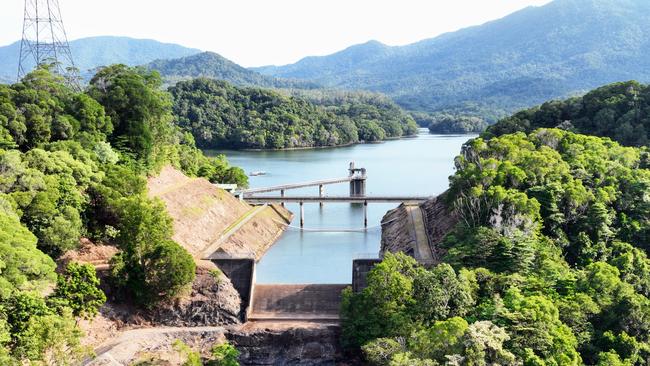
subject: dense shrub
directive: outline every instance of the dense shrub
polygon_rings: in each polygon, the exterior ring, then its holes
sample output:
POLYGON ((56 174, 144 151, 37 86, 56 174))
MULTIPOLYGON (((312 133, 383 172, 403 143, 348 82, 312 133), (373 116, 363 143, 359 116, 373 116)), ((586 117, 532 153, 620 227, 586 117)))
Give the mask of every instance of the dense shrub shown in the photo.
POLYGON ((64 306, 69 307, 75 316, 92 317, 97 314, 98 310, 106 301, 106 296, 99 288, 100 280, 97 278, 94 266, 87 264, 79 264, 71 261, 66 267, 64 273, 58 275, 56 290, 49 298, 59 307, 64 306))
POLYGON ((179 294, 183 288, 192 282, 195 276, 195 263, 190 254, 171 239, 172 231, 171 220, 167 214, 162 203, 158 201, 150 201, 142 197, 123 198, 117 205, 118 225, 118 233, 116 240, 122 251, 112 259, 112 276, 115 284, 136 303, 145 306, 153 306, 160 301, 171 298, 179 294))

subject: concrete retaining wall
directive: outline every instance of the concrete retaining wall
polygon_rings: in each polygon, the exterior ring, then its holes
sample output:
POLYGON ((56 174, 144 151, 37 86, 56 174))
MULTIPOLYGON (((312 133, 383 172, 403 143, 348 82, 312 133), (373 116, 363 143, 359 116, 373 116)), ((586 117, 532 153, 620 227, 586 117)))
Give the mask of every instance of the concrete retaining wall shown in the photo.
MULTIPOLYGON (((251 259, 223 259, 211 259, 230 280, 241 297, 242 320, 290 319, 319 320, 337 320, 339 316, 342 290, 350 285, 344 284, 315 284, 283 285, 255 284, 255 261, 251 259)), ((367 274, 381 259, 355 259, 353 263, 353 280, 352 287, 355 292, 362 291, 367 285, 367 274)))
POLYGON ((354 259, 353 262, 352 285, 353 292, 359 292, 367 287, 367 276, 371 269, 377 264, 381 262, 381 259, 354 259))
POLYGON ((301 285, 265 285, 257 284, 255 288, 250 319, 338 319, 341 301, 341 291, 349 285, 323 285, 319 284, 301 285))

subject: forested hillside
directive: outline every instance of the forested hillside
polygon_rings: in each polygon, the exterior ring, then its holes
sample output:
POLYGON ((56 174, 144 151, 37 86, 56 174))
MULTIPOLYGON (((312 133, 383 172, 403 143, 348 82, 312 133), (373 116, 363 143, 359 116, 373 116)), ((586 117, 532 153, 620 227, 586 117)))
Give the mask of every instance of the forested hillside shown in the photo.
POLYGON ((156 60, 144 66, 151 70, 157 70, 168 84, 174 84, 179 81, 202 77, 214 79, 223 80, 238 86, 248 86, 272 88, 289 88, 310 89, 318 86, 314 83, 306 81, 282 79, 263 75, 251 70, 245 68, 213 52, 206 52, 180 58, 156 60))
POLYGON ((556 0, 542 7, 529 7, 504 18, 405 46, 393 47, 374 42, 354 46, 335 54, 322 57, 308 57, 292 65, 257 68, 263 74, 279 77, 309 80, 328 87, 371 90, 387 94, 408 110, 479 116, 493 122, 519 109, 529 107, 554 98, 565 97, 609 83, 634 79, 646 82, 650 81, 650 12, 650 3, 646 0, 556 0))
POLYGON ((530 132, 541 127, 558 127, 563 129, 585 134, 608 137, 626 146, 650 146, 650 86, 633 81, 607 85, 592 91, 581 97, 576 97, 561 101, 551 101, 530 109, 521 111, 509 117, 503 119, 489 128, 485 134, 486 137, 502 135, 519 131, 530 132))
POLYGON ((414 134, 418 131, 415 122, 395 104, 384 98, 362 94, 344 93, 339 96, 318 97, 316 93, 310 97, 318 103, 312 103, 301 97, 286 96, 275 91, 253 88, 238 88, 226 82, 202 78, 181 82, 170 88, 174 101, 174 113, 181 127, 193 134, 199 148, 267 148, 272 149, 306 147, 335 146, 364 141, 369 142, 414 134))
POLYGON ((212 159, 206 157, 195 147, 192 137, 174 125, 169 94, 162 92, 159 75, 118 65, 105 68, 96 74, 86 92, 76 92, 68 88, 45 67, 30 73, 21 82, 11 85, 0 85, 0 269, 0 365, 76 364, 89 352, 79 342, 81 334, 75 319, 79 317, 93 317, 106 298, 102 292, 93 266, 71 263, 59 274, 55 273, 55 261, 62 253, 78 247, 81 238, 116 246, 120 252, 112 259, 109 279, 117 297, 135 306, 152 307, 179 294, 194 278, 194 259, 172 239, 171 221, 159 201, 147 199, 145 175, 156 173, 162 165, 171 164, 194 176, 204 176, 213 181, 246 184, 246 177, 240 169, 230 167, 223 157, 212 159))
MULTIPOLYGON (((100 36, 102 37, 89 37, 71 41, 70 48, 75 61, 75 65, 81 72, 83 76, 89 79, 93 76, 97 67, 115 64, 125 64, 131 66, 142 65, 157 59, 176 58, 196 54, 201 50, 184 47, 179 45, 159 42, 154 40, 138 39, 126 37, 100 36)), ((20 41, 0 48, 0 82, 15 82, 20 50, 20 41)), ((27 65, 27 70, 35 65, 27 65)))
MULTIPOLYGON (((348 117, 354 121, 362 137, 367 134, 363 131, 368 128, 366 121, 373 120, 385 131, 385 138, 390 138, 413 135, 417 133, 417 122, 388 97, 382 94, 362 91, 349 91, 319 88, 311 90, 293 89, 288 91, 289 95, 303 99, 322 107, 340 117, 348 117)), ((361 138, 365 141, 374 141, 371 139, 361 138)))
POLYGON ((485 131, 488 125, 486 121, 481 118, 463 115, 454 115, 443 113, 430 114, 419 112, 412 112, 411 114, 418 124, 423 127, 427 127, 431 133, 438 134, 469 133, 479 133, 485 131))
POLYGON ((352 350, 361 347, 366 358, 372 365, 646 365, 650 355, 650 199, 650 155, 645 148, 623 147, 609 139, 575 134, 557 129, 539 129, 529 134, 517 133, 486 140, 479 138, 467 142, 456 160, 456 172, 450 179, 450 189, 444 199, 458 217, 458 222, 437 250, 442 263, 426 270, 405 254, 389 255, 369 273, 368 288, 357 294, 345 292, 342 313, 343 343, 352 350))

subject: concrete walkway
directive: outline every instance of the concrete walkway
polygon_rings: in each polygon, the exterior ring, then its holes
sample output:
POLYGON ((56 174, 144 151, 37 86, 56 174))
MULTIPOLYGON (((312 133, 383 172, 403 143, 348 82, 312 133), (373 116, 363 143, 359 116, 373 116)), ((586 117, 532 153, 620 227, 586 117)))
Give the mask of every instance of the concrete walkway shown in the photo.
POLYGON ((423 214, 419 205, 409 205, 405 207, 409 213, 409 220, 413 228, 415 244, 414 251, 415 258, 422 263, 433 263, 434 258, 426 231, 423 214))
POLYGON ((210 244, 208 248, 204 251, 202 255, 203 259, 208 259, 211 255, 217 251, 221 245, 244 225, 252 219, 259 213, 268 207, 267 203, 263 205, 254 207, 239 218, 232 224, 228 227, 221 233, 220 237, 210 244))

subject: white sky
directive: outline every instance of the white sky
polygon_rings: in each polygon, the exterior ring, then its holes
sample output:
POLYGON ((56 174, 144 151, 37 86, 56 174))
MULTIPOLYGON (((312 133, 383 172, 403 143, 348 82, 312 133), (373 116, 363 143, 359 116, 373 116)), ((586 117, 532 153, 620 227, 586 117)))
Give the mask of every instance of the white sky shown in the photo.
MULTIPOLYGON (((278 65, 292 63, 306 56, 330 54, 352 45, 374 39, 390 45, 402 45, 498 18, 530 5, 543 5, 551 0, 274 0, 59 0, 69 39, 101 35, 114 35, 153 39, 216 52, 244 66, 278 65)), ((21 39, 23 0, 0 0, 0 45, 5 45, 21 39)))

